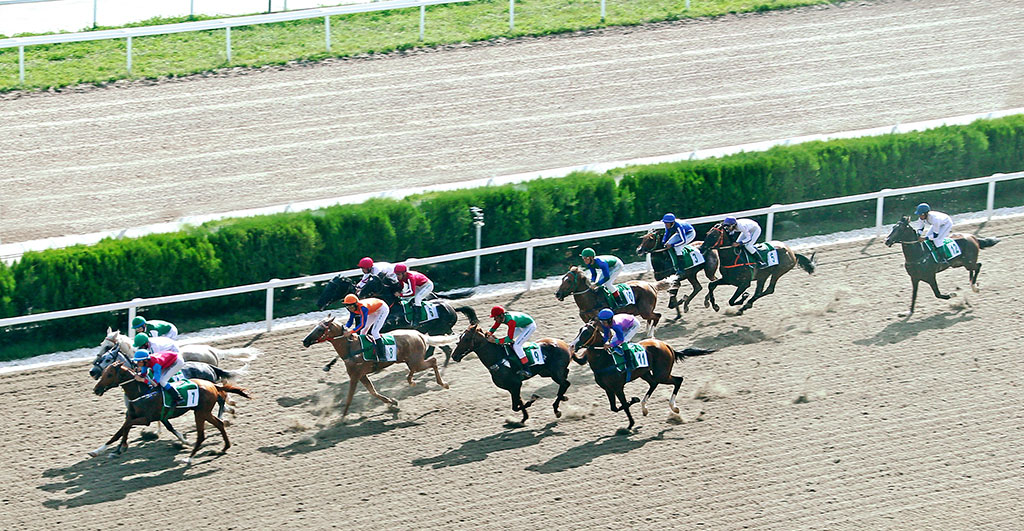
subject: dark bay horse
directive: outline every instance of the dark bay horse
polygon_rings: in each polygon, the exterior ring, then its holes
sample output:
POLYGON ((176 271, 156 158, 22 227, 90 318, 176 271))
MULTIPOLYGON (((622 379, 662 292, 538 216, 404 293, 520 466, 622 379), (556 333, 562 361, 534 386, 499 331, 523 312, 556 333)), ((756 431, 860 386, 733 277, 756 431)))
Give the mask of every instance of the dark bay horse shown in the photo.
POLYGON ((713 353, 715 350, 688 348, 679 353, 665 342, 655 339, 646 339, 640 342, 647 352, 648 367, 638 368, 628 373, 617 371, 612 354, 607 349, 603 341, 603 335, 594 322, 589 322, 582 327, 570 346, 573 351, 572 358, 581 365, 589 363, 596 383, 605 391, 609 400, 611 412, 625 411, 629 421, 628 430, 634 426, 635 422, 629 410, 631 405, 641 401, 643 416, 648 415, 647 402, 658 385, 663 383, 674 385, 670 401, 670 409, 674 414, 679 412, 675 400, 684 378, 680 376, 672 376, 671 372, 676 359, 713 353), (636 379, 641 379, 648 383, 649 388, 643 400, 634 397, 627 402, 624 391, 625 384, 636 379), (577 350, 582 350, 582 356, 578 356, 577 350), (616 398, 621 405, 616 406, 616 398))
MULTIPOLYGON (((689 281, 692 287, 692 291, 683 301, 683 312, 689 312, 689 302, 704 288, 697 279, 698 273, 702 271, 709 280, 715 280, 715 273, 719 264, 718 251, 714 249, 704 256, 705 263, 685 269, 682 276, 678 276, 669 292, 670 298, 667 305, 671 309, 676 309, 677 319, 681 317, 677 296, 682 279, 689 281)), ((660 240, 657 236, 657 231, 652 229, 641 237, 641 241, 636 250, 636 255, 641 256, 650 253, 656 281, 661 280, 677 274, 672 265, 671 258, 668 253, 673 251, 663 247, 656 249, 660 240)), ((699 247, 702 241, 693 241, 692 245, 699 247)))
MULTIPOLYGON (((147 385, 135 380, 136 373, 118 361, 105 368, 94 388, 94 393, 100 395, 112 388, 120 386, 129 400, 125 422, 109 441, 88 454, 93 457, 97 456, 108 448, 116 439, 121 438, 121 443, 111 456, 118 455, 127 450, 128 444, 127 440, 131 427, 137 425, 147 425, 154 421, 162 421, 163 405, 163 389, 154 390, 147 385)), ((208 422, 215 426, 220 432, 224 441, 223 453, 231 446, 222 421, 212 414, 213 406, 226 400, 227 393, 233 393, 249 398, 245 390, 227 383, 217 384, 202 380, 195 380, 199 393, 198 405, 191 409, 194 413, 197 431, 196 442, 185 464, 191 464, 192 459, 205 439, 204 425, 208 422)), ((190 408, 178 407, 173 410, 167 418, 174 418, 185 414, 190 408)), ((173 432, 170 424, 165 422, 165 426, 173 432)))
MULTIPOLYGON (((567 296, 572 295, 579 310, 579 315, 584 322, 588 322, 596 318, 598 312, 608 306, 605 296, 591 283, 587 272, 577 266, 572 266, 562 278, 561 283, 555 294, 556 298, 560 301, 564 300, 567 296)), ((657 326, 662 314, 654 311, 657 305, 658 292, 667 290, 673 284, 673 280, 661 280, 654 284, 643 281, 628 281, 624 283, 632 287, 635 298, 635 303, 615 309, 615 313, 623 313, 637 315, 646 320, 648 337, 653 337, 657 326)))
MULTIPOLYGON (((453 354, 454 361, 459 362, 470 352, 476 352, 480 360, 490 373, 493 383, 511 394, 512 411, 522 411, 522 422, 526 422, 529 417, 527 409, 539 398, 535 394, 529 401, 524 403, 521 397, 521 389, 522 381, 513 368, 506 365, 507 356, 505 347, 496 344, 488 340, 478 325, 478 321, 474 318, 471 325, 459 338, 453 354)), ((564 395, 570 385, 568 378, 568 368, 570 356, 569 346, 562 340, 544 338, 537 341, 545 358, 544 365, 530 367, 530 372, 553 380, 559 387, 553 407, 556 418, 560 418, 559 403, 568 400, 564 395)))
POLYGON ((359 339, 356 335, 344 330, 342 325, 335 322, 333 316, 320 321, 302 341, 303 346, 307 348, 315 343, 330 342, 337 353, 337 357, 324 367, 325 372, 339 359, 343 360, 350 378, 348 395, 345 402, 343 416, 347 415, 356 386, 361 382, 371 395, 392 406, 397 406, 399 402, 378 393, 368 377, 369 374, 379 371, 395 363, 405 363, 409 370, 407 381, 410 386, 416 385, 412 379, 414 374, 429 368, 433 369, 436 381, 443 388, 448 389, 449 385, 443 381, 439 372, 436 359, 427 357, 429 347, 453 342, 455 338, 451 336, 429 336, 413 330, 397 330, 392 332, 397 349, 396 361, 377 362, 364 360, 359 339))
MULTIPOLYGON (((354 282, 339 275, 330 280, 318 300, 317 305, 322 311, 331 304, 344 298, 346 294, 355 293, 361 298, 374 297, 383 299, 390 309, 389 316, 381 330, 386 333, 399 329, 412 329, 431 336, 451 335, 458 320, 458 312, 468 316, 472 308, 468 306, 454 307, 445 300, 436 298, 433 294, 427 297, 429 301, 438 304, 438 318, 422 322, 414 326, 408 323, 401 311, 401 306, 394 294, 397 286, 385 283, 378 277, 372 277, 357 294, 354 282)), ((473 288, 448 292, 458 298, 473 295, 473 288)), ((446 356, 445 366, 451 357, 452 351, 450 345, 439 345, 446 356)), ((433 346, 430 351, 428 357, 432 354, 433 346)))
POLYGON ((956 294, 942 294, 937 286, 936 274, 948 268, 964 267, 968 271, 971 289, 976 292, 980 289, 977 280, 982 264, 978 261, 980 250, 996 245, 1000 240, 996 238, 980 238, 973 235, 953 233, 949 235, 961 248, 961 255, 953 258, 946 263, 936 263, 931 257, 931 253, 924 249, 923 242, 919 242, 919 231, 911 226, 909 217, 904 216, 893 228, 884 243, 890 247, 896 243, 901 243, 905 261, 905 268, 911 278, 913 287, 912 299, 908 317, 914 312, 919 281, 924 281, 930 285, 936 298, 948 299, 956 294))
POLYGON ((796 253, 784 243, 777 241, 770 242, 778 252, 778 265, 753 269, 745 264, 746 254, 742 247, 734 247, 734 237, 725 231, 719 223, 708 230, 704 241, 700 247, 700 251, 705 254, 712 249, 719 249, 721 278, 709 284, 709 292, 705 298, 705 307, 710 306, 716 311, 721 310, 714 298, 714 291, 717 286, 723 284, 736 286, 736 290, 729 301, 730 305, 742 305, 737 314, 741 314, 752 306, 755 301, 774 292, 778 279, 798 265, 809 274, 813 274, 816 268, 814 253, 809 257, 796 253), (756 282, 755 293, 748 298, 747 290, 752 282, 756 282), (766 289, 764 284, 770 279, 766 289))

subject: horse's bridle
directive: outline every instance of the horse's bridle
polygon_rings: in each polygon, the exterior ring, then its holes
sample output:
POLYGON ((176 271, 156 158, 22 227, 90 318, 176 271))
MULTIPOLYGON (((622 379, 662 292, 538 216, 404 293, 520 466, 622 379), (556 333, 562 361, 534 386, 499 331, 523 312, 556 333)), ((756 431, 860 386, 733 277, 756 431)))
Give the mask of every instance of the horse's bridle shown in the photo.
MULTIPOLYGON (((577 287, 580 282, 580 270, 574 269, 567 272, 566 276, 573 275, 573 280, 570 289, 577 287)), ((568 295, 576 295, 585 293, 591 290, 589 287, 583 290, 577 291, 571 291, 568 295)))
POLYGON ((578 348, 589 348, 595 346, 596 340, 599 336, 598 331, 598 327, 594 326, 590 338, 582 343, 581 345, 577 345, 578 348))

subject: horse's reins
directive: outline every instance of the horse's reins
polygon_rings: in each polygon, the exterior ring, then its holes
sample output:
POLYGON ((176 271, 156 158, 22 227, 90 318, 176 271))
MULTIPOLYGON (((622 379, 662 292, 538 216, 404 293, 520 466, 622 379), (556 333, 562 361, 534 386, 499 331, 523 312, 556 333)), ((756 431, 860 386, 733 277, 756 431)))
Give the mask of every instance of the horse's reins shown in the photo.
MULTIPOLYGON (((328 335, 329 327, 325 325, 324 330, 319 339, 318 339, 313 343, 320 343, 331 340, 338 339, 337 337, 333 337, 328 335)), ((368 350, 372 350, 372 346, 370 349, 365 349, 365 348, 354 351, 350 350, 348 356, 345 358, 352 358, 359 354, 366 352, 368 350)))

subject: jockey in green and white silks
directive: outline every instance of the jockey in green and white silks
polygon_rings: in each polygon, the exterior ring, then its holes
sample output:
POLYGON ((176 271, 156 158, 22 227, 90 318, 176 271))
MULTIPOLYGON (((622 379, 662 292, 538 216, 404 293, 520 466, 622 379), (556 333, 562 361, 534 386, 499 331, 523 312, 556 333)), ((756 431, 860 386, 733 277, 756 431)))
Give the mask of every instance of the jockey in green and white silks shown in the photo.
POLYGON ((585 248, 581 253, 582 260, 591 273, 591 282, 597 287, 602 287, 608 290, 612 289, 616 280, 623 268, 623 264, 620 259, 612 255, 603 255, 597 256, 595 252, 592 248, 585 248))
POLYGON ((664 225, 665 231, 661 243, 667 249, 671 249, 669 256, 676 272, 683 275, 680 258, 684 251, 683 247, 695 240, 696 234, 695 230, 692 225, 687 222, 678 220, 673 213, 666 213, 661 220, 664 225))
POLYGON ((170 352, 181 353, 175 341, 169 338, 160 336, 150 337, 145 334, 139 333, 134 337, 133 344, 134 348, 147 350, 152 353, 169 351, 170 352))
POLYGON ((494 338, 494 333, 500 325, 505 324, 508 330, 506 336, 495 340, 496 344, 503 345, 511 343, 514 351, 519 359, 520 367, 513 367, 518 373, 520 377, 527 377, 531 375, 523 369, 530 362, 522 346, 536 330, 536 325, 532 317, 523 312, 509 312, 499 305, 495 305, 492 309, 490 315, 496 320, 485 335, 489 338, 494 338))
POLYGON ((131 323, 131 327, 135 333, 142 333, 152 337, 166 337, 173 340, 177 340, 178 332, 176 326, 169 322, 160 320, 148 320, 140 316, 136 316, 131 323))
POLYGON ((915 213, 918 217, 919 225, 916 221, 913 225, 921 235, 919 241, 929 239, 937 250, 943 245, 944 240, 948 237, 952 230, 953 222, 950 216, 944 213, 932 210, 927 203, 922 203, 916 208, 915 213), (928 230, 924 231, 926 224, 928 230))

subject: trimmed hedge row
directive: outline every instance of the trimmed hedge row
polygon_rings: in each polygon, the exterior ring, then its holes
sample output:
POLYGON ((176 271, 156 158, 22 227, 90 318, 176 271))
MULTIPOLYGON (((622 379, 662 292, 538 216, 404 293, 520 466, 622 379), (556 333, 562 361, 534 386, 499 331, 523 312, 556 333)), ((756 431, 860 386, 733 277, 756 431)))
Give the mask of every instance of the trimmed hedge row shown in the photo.
MULTIPOLYGON (((486 215, 483 245, 488 246, 530 239, 648 222, 668 211, 688 217, 906 186, 1024 170, 1024 115, 915 133, 809 143, 714 159, 625 168, 606 175, 579 174, 513 185, 423 194, 399 201, 377 200, 315 211, 211 222, 186 231, 127 240, 106 240, 95 245, 28 253, 12 267, 0 266, 0 316, 20 315, 146 297, 181 293, 350 268, 365 254, 384 259, 442 254, 472 248, 475 235, 468 206, 480 206, 486 215)), ((482 262, 483 275, 522 271, 522 252, 493 256, 482 262)), ((444 289, 454 286, 443 274, 468 274, 464 263, 431 267, 444 289)), ((536 257, 538 265, 566 259, 565 249, 547 249, 536 257)), ((211 301, 190 306, 199 311, 213 310, 219 303, 211 301)))

